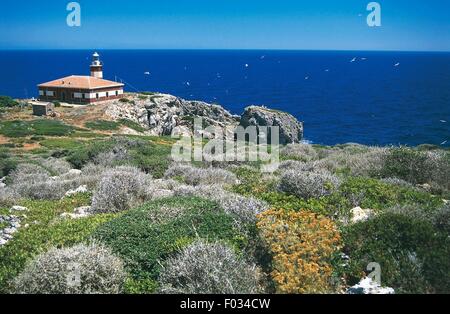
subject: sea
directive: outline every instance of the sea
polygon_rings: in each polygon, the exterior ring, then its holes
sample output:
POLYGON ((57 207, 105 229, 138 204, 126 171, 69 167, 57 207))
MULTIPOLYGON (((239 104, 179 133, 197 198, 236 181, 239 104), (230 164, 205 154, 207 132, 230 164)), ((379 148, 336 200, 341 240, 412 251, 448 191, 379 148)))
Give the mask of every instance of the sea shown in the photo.
MULTIPOLYGON (((358 143, 372 145, 403 145, 416 146, 424 143, 450 147, 450 53, 440 52, 379 52, 357 51, 203 50, 100 50, 105 78, 125 83, 126 92, 147 91, 168 93, 190 100, 199 100, 222 105, 234 114, 241 114, 248 105, 261 105, 288 112, 304 123, 306 141, 317 144, 331 145, 347 143, 358 143)), ((0 51, 0 95, 7 95, 17 98, 37 97, 37 84, 70 75, 88 75, 92 50, 23 50, 19 51, 0 51)))

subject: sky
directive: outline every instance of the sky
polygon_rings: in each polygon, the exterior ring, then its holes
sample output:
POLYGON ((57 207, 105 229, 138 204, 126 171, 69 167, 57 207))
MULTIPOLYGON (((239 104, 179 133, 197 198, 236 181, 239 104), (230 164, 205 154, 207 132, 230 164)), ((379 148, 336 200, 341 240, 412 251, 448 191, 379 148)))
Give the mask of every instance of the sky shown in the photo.
POLYGON ((366 9, 369 0, 182 0, 120 0, 78 0, 81 7, 81 27, 69 27, 66 22, 68 0, 41 0, 35 1, 13 0, 1 0, 0 5, 0 49, 292 49, 325 50, 375 50, 450 51, 450 0, 383 0, 377 1, 381 6, 381 27, 368 27, 366 20, 369 13, 366 9))

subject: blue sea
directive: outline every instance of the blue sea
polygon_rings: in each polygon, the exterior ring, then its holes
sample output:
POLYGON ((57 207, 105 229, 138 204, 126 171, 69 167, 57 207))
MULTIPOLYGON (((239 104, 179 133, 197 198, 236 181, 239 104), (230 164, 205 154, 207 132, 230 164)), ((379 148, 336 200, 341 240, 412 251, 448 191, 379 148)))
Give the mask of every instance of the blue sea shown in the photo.
MULTIPOLYGON (((249 105, 263 105, 289 112, 305 123, 305 138, 313 143, 334 145, 340 143, 354 142, 373 145, 404 144, 413 146, 426 143, 450 147, 450 53, 374 52, 294 51, 182 50, 108 50, 99 52, 104 63, 104 74, 107 79, 124 81, 127 91, 155 91, 173 94, 183 98, 221 104, 233 113, 240 114, 249 105)), ((91 51, 76 50, 72 51, 0 51, 0 94, 8 95, 19 98, 37 96, 37 84, 72 74, 88 75, 91 51)))

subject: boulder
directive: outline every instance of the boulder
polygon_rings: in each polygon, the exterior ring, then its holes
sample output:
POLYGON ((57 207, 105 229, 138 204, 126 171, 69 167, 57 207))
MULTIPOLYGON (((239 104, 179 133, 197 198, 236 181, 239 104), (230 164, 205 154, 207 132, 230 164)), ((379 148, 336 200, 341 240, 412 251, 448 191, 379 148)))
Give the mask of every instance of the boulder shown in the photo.
POLYGON ((65 194, 65 197, 69 197, 80 193, 84 193, 88 192, 88 189, 86 185, 81 185, 83 186, 80 186, 76 189, 67 191, 65 194))
POLYGON ((395 294, 395 292, 393 288, 389 287, 383 287, 376 282, 370 278, 366 277, 366 278, 362 279, 359 283, 351 287, 347 290, 347 294, 395 294))
POLYGON ((11 206, 10 212, 17 211, 28 211, 28 208, 20 206, 13 206, 12 208, 11 206))
MULTIPOLYGON (((295 117, 288 113, 263 107, 251 106, 246 108, 240 119, 240 125, 244 127, 253 126, 259 127, 264 126, 279 126, 279 143, 283 145, 294 143, 299 143, 303 137, 303 123, 298 121, 295 117)), ((270 133, 268 141, 270 144, 270 133)))
POLYGON ((363 209, 360 207, 356 207, 350 210, 352 214, 351 223, 355 223, 365 221, 371 217, 369 216, 372 216, 374 212, 374 210, 370 209, 363 209))
POLYGON ((145 134, 156 136, 171 135, 174 130, 181 128, 184 132, 187 130, 193 130, 194 119, 200 116, 203 120, 203 126, 212 126, 225 127, 238 124, 239 117, 233 115, 221 106, 198 101, 189 101, 167 94, 154 94, 145 98, 137 95, 131 95, 128 102, 115 101, 110 103, 106 109, 105 114, 114 120, 127 119, 137 123, 145 129, 145 134))
POLYGON ((78 219, 87 217, 91 215, 91 207, 89 206, 85 206, 81 207, 75 208, 73 213, 65 213, 61 214, 61 217, 65 218, 78 219))

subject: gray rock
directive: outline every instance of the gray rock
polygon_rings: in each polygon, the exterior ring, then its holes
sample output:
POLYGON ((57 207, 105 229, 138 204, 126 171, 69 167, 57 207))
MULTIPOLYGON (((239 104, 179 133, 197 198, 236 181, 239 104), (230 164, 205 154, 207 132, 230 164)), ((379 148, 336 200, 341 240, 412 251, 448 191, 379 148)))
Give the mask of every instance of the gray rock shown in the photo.
MULTIPOLYGON (((246 108, 241 117, 240 125, 244 127, 253 126, 259 127, 264 126, 278 126, 280 138, 279 143, 283 145, 293 143, 297 143, 301 141, 303 137, 303 123, 298 121, 295 117, 288 113, 263 107, 251 106, 246 108)), ((270 134, 268 140, 270 143, 270 134)))
POLYGON ((123 119, 127 119, 136 122, 147 130, 145 133, 149 135, 159 136, 164 135, 171 135, 173 131, 176 127, 184 127, 183 130, 187 129, 192 130, 195 117, 202 117, 204 126, 216 126, 220 127, 235 126, 239 123, 239 118, 220 106, 199 101, 187 101, 171 95, 163 94, 155 94, 145 99, 141 99, 136 95, 130 96, 130 102, 124 103, 119 101, 111 102, 106 109, 105 114, 114 120, 123 119))
POLYGON ((75 208, 73 213, 65 213, 61 214, 61 217, 65 218, 78 219, 87 217, 91 215, 92 215, 90 206, 85 206, 81 207, 75 208))
POLYGON ((383 287, 376 282, 374 281, 370 278, 364 278, 357 284, 351 287, 347 290, 347 294, 395 294, 395 292, 393 288, 389 287, 383 287))
POLYGON ((13 206, 10 210, 11 212, 16 211, 28 211, 28 208, 20 206, 13 206))
POLYGON ((86 185, 81 185, 83 186, 80 186, 76 189, 67 191, 65 194, 65 197, 69 197, 80 193, 84 193, 88 192, 88 189, 86 185))

